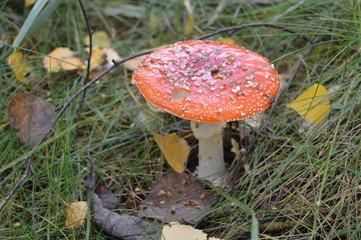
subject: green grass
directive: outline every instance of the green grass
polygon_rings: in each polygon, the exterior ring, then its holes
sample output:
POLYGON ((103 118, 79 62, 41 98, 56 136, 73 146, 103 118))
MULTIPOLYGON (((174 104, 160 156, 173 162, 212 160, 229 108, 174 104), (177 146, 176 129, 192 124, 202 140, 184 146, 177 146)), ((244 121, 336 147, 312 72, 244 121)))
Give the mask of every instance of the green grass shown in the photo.
MULTIPOLYGON (((252 216, 243 206, 252 209, 259 223, 260 239, 361 239, 361 214, 360 210, 361 192, 361 54, 361 9, 359 1, 307 1, 289 14, 281 17, 275 22, 301 33, 310 40, 306 42, 296 35, 275 29, 260 27, 214 36, 209 40, 216 40, 220 37, 232 37, 237 43, 270 59, 287 82, 297 66, 301 64, 300 70, 275 106, 265 129, 243 130, 244 122, 240 121, 239 132, 247 136, 242 142, 246 148, 257 135, 258 140, 252 152, 233 164, 229 171, 236 181, 233 189, 218 189, 221 201, 214 205, 209 217, 198 226, 206 232, 224 239, 248 239, 251 235, 252 216), (303 120, 295 112, 286 106, 315 82, 322 84, 328 89, 339 87, 329 95, 332 107, 327 119, 312 130, 299 132, 303 120), (303 55, 311 46, 310 41, 317 37, 321 38, 308 57, 303 55)), ((57 137, 52 137, 33 156, 32 173, 18 189, 0 215, 0 239, 34 239, 33 225, 40 239, 102 239, 102 233, 89 223, 76 230, 67 230, 64 225, 66 204, 76 201, 88 201, 87 193, 81 184, 89 172, 88 156, 93 160, 99 173, 111 189, 123 202, 124 207, 134 210, 143 197, 135 188, 147 192, 157 179, 170 170, 155 143, 151 133, 177 130, 183 135, 190 135, 189 122, 163 113, 152 112, 134 85, 130 84, 131 72, 121 66, 88 89, 80 124, 78 142, 74 142, 73 135, 78 99, 67 109, 56 126, 57 137)), ((81 87, 82 79, 77 72, 48 73, 43 67, 42 57, 57 47, 69 47, 85 60, 83 39, 86 35, 85 22, 77 1, 63 1, 38 31, 22 45, 22 53, 32 57, 33 70, 24 82, 17 82, 5 59, 12 52, 11 44, 25 20, 29 10, 5 0, 0 3, 0 40, 6 44, 0 47, 0 170, 0 200, 6 196, 24 172, 25 163, 16 161, 30 151, 19 144, 15 130, 10 127, 7 112, 7 104, 16 94, 26 91, 39 96, 56 106, 61 105, 81 87)), ((127 1, 118 0, 108 1, 86 1, 86 8, 93 31, 104 30, 112 36, 112 47, 123 57, 139 51, 197 37, 209 32, 201 28, 212 18, 219 1, 192 0, 196 27, 188 36, 184 30, 187 12, 181 0, 127 1), (129 4, 125 12, 121 5, 125 3, 129 4), (152 16, 157 16, 157 25, 152 16)), ((228 1, 211 27, 221 28, 248 23, 271 21, 299 2, 288 0, 272 6, 247 4, 242 1, 228 1)))

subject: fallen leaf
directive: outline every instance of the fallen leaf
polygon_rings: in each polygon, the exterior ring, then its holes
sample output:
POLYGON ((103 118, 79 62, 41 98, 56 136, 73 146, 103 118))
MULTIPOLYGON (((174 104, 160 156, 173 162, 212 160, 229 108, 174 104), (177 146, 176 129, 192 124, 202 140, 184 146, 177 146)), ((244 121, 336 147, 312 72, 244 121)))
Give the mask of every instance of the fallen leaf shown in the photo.
POLYGON ((188 145, 187 141, 179 137, 178 137, 176 133, 173 133, 169 134, 165 134, 161 135, 157 134, 154 135, 155 139, 155 140, 163 153, 168 163, 175 171, 179 173, 184 172, 186 166, 185 166, 187 161, 190 150, 190 146, 188 145))
MULTIPOLYGON (((111 42, 109 37, 107 33, 104 31, 99 31, 94 33, 93 32, 92 39, 92 43, 93 47, 107 47, 109 46, 111 42)), ((85 45, 89 46, 90 44, 90 40, 89 36, 86 36, 84 39, 85 45)))
POLYGON ((15 53, 11 55, 8 57, 7 58, 8 63, 14 73, 17 80, 18 81, 23 81, 25 80, 27 75, 32 72, 33 68, 31 64, 30 64, 25 56, 20 52, 15 52, 15 53))
POLYGON ((25 5, 24 3, 25 7, 28 7, 34 4, 37 0, 25 0, 25 5))
MULTIPOLYGON (((104 53, 103 49, 98 47, 94 47, 92 51, 91 62, 90 69, 94 69, 98 67, 103 64, 104 60, 104 53)), ((86 51, 89 52, 89 48, 87 48, 86 51)))
POLYGON ((55 49, 46 56, 44 57, 43 62, 44 68, 48 70, 50 72, 58 72, 61 70, 74 70, 85 67, 84 63, 78 58, 74 56, 74 52, 69 49, 69 48, 60 47, 55 49))
POLYGON ((220 38, 216 41, 219 42, 227 44, 230 44, 237 45, 236 41, 232 38, 220 38))
POLYGON ((142 61, 146 56, 146 55, 142 56, 139 56, 135 58, 129 60, 123 64, 125 67, 131 70, 135 70, 142 61))
POLYGON ((326 116, 330 110, 330 102, 328 98, 328 93, 326 89, 323 85, 315 84, 309 88, 298 97, 290 104, 286 105, 293 109, 301 116, 306 120, 312 123, 320 123, 326 116))
POLYGON ((113 209, 115 206, 119 201, 113 192, 110 191, 103 180, 101 180, 97 186, 95 190, 95 192, 102 201, 102 203, 103 207, 109 209, 113 209))
POLYGON ((113 61, 114 60, 116 61, 121 59, 121 58, 118 54, 113 48, 107 47, 108 48, 103 48, 103 51, 105 55, 106 67, 110 67, 111 66, 114 64, 113 61))
POLYGON ((65 224, 67 229, 72 229, 83 226, 83 225, 85 221, 85 217, 87 216, 88 208, 88 203, 85 201, 81 201, 77 202, 74 202, 68 205, 66 209, 66 217, 65 224))
POLYGON ((158 180, 156 184, 152 188, 147 198, 139 205, 139 215, 145 217, 154 218, 164 222, 182 221, 183 220, 187 221, 200 219, 204 213, 210 209, 210 205, 214 202, 215 198, 214 193, 205 190, 205 186, 193 178, 186 174, 176 173, 170 173, 158 180))
POLYGON ((9 119, 11 124, 17 131, 17 135, 21 143, 29 146, 34 147, 38 142, 48 131, 52 125, 55 120, 55 113, 54 106, 40 98, 35 96, 28 93, 21 93, 12 98, 8 105, 9 119))
POLYGON ((221 239, 210 237, 212 238, 208 238, 207 235, 200 230, 196 229, 191 226, 187 225, 183 225, 178 222, 173 222, 171 223, 163 226, 161 238, 161 240, 208 240, 206 239, 215 240, 219 240, 221 239))

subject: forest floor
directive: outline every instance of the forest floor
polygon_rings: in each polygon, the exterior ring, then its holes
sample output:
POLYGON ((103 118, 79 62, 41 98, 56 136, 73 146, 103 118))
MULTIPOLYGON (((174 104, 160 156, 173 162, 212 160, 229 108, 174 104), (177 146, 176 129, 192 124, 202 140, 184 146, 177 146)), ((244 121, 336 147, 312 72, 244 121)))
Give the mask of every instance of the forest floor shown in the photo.
MULTIPOLYGON (((103 60, 91 69, 89 78, 93 79, 113 63, 105 58, 119 55, 123 58, 135 53, 202 36, 218 29, 249 24, 260 25, 210 36, 207 40, 229 41, 265 56, 275 66, 282 79, 282 92, 270 108, 256 118, 228 123, 224 135, 227 184, 220 186, 207 185, 207 191, 217 191, 217 198, 199 221, 184 221, 209 235, 222 239, 256 239, 255 234, 261 239, 361 239, 361 51, 361 6, 358 0, 281 1, 187 0, 112 1, 90 0, 83 3, 93 33, 104 31, 108 37, 99 44, 104 53, 92 52, 103 60), (323 120, 312 124, 288 105, 314 84, 326 88, 326 117, 316 111, 316 115, 323 120), (104 55, 105 48, 118 54, 104 55), (234 139, 239 147, 235 151, 234 139)), ((0 209, 0 239, 116 239, 93 225, 90 220, 94 214, 89 210, 84 223, 76 228, 67 227, 65 221, 69 217, 66 210, 70 204, 79 201, 92 202, 91 191, 82 185, 90 173, 92 161, 98 175, 119 200, 117 212, 135 214, 155 183, 172 170, 156 142, 154 134, 174 133, 186 140, 191 148, 186 173, 193 174, 197 164, 197 142, 192 133, 188 121, 164 112, 154 111, 131 81, 134 65, 121 65, 87 88, 83 104, 81 94, 63 111, 52 132, 39 146, 33 143, 31 148, 20 140, 10 112, 11 100, 25 92, 36 96, 55 107, 62 106, 85 84, 86 68, 73 67, 77 61, 87 62, 86 39, 88 34, 84 15, 77 1, 63 0, 48 17, 49 8, 43 7, 43 17, 25 26, 29 29, 17 51, 18 62, 9 63, 14 50, 12 44, 33 7, 41 4, 24 7, 23 1, 4 0, 0 4, 0 156, 0 202, 7 203, 0 209), (68 59, 73 63, 56 71, 43 64, 45 56, 59 47, 72 49, 68 59), (76 115, 81 104, 80 121, 76 115), (19 182, 27 171, 26 179, 19 182)))

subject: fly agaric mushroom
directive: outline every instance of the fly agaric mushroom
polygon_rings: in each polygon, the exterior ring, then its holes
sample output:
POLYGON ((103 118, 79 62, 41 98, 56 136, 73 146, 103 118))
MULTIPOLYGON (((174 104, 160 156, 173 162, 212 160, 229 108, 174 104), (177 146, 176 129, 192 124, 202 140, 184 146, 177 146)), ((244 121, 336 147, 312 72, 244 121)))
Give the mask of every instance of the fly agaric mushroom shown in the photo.
POLYGON ((279 76, 273 65, 260 55, 238 46, 210 41, 192 40, 178 43, 157 49, 143 60, 133 74, 133 79, 140 91, 146 99, 156 106, 181 118, 192 120, 191 125, 194 134, 199 140, 199 155, 198 177, 219 184, 225 170, 225 165, 223 157, 223 149, 222 130, 226 122, 238 120, 252 116, 265 110, 276 96, 279 90, 279 76))

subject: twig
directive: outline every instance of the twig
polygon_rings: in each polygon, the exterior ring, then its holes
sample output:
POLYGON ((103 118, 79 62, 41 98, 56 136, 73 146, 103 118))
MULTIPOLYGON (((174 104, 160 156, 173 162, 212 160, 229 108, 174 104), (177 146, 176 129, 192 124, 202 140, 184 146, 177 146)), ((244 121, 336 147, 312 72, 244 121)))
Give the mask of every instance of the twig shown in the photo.
POLYGON ((0 205, 0 212, 2 211, 3 207, 7 204, 11 197, 15 192, 17 189, 25 179, 28 175, 29 169, 30 171, 31 163, 31 156, 28 156, 23 159, 29 158, 28 159, 27 164, 24 172, 21 176, 17 183, 16 183, 12 189, 3 200, 0 205))
MULTIPOLYGON (((52 133, 55 126, 64 112, 77 97, 96 82, 106 75, 112 71, 118 66, 134 58, 152 53, 155 50, 149 50, 147 51, 139 52, 131 55, 121 60, 117 61, 113 61, 114 65, 103 71, 103 72, 93 79, 84 84, 74 95, 61 106, 57 108, 58 114, 50 128, 48 130, 33 148, 35 149, 41 145, 49 134, 52 133)), ((27 164, 24 172, 21 177, 11 190, 3 200, 0 205, 0 213, 18 188, 28 176, 30 167, 31 166, 32 156, 40 149, 33 151, 28 155, 23 158, 18 162, 21 162, 27 160, 27 164)), ((231 31, 235 31, 252 27, 256 27, 261 26, 270 27, 280 29, 292 33, 297 33, 297 32, 279 25, 266 23, 256 23, 254 24, 250 24, 222 29, 216 31, 202 36, 195 39, 204 39, 224 32, 231 31)))
MULTIPOLYGON (((84 81, 85 85, 88 81, 90 73, 91 62, 92 54, 92 44, 93 46, 92 39, 93 33, 90 28, 87 15, 82 2, 81 0, 78 0, 80 7, 84 17, 88 33, 89 37, 89 52, 87 60, 87 64, 86 75, 84 79, 84 81)), ((79 102, 79 103, 76 115, 77 115, 75 122, 76 123, 80 121, 81 119, 81 113, 85 99, 86 93, 86 89, 85 89, 79 102)), ((78 134, 78 126, 76 126, 74 132, 74 140, 75 144, 77 142, 78 134)))

